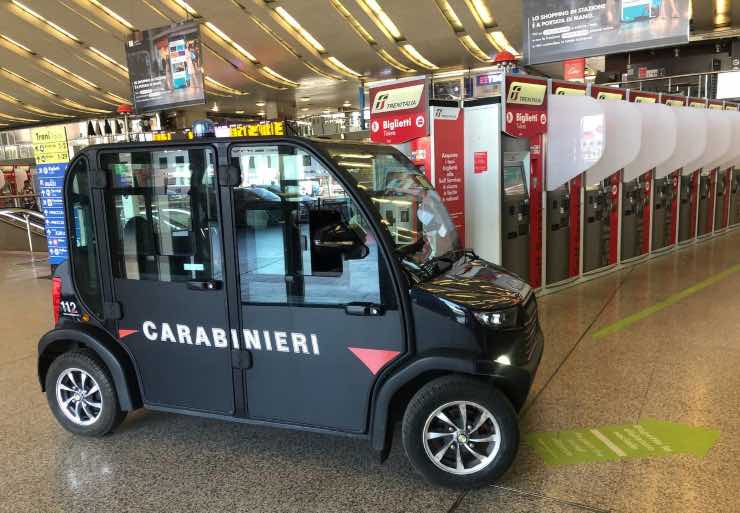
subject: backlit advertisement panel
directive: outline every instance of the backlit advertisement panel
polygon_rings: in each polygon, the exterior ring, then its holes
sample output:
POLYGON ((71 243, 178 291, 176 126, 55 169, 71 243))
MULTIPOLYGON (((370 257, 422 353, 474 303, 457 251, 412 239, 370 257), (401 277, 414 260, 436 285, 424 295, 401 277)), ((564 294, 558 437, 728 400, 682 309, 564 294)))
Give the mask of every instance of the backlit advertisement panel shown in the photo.
POLYGON ((689 0, 523 0, 523 44, 525 65, 568 60, 573 58, 593 56, 633 51, 638 49, 689 43, 689 0))
POLYGON ((126 52, 134 109, 137 113, 205 103, 204 79, 199 25, 196 21, 137 32, 126 42, 126 52))

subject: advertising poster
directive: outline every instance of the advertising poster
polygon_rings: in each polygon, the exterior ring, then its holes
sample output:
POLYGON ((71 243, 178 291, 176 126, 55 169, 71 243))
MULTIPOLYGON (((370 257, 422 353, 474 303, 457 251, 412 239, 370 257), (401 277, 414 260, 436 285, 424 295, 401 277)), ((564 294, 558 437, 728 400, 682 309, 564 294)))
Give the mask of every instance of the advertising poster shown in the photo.
POLYGON ((689 0, 523 0, 523 44, 525 65, 568 60, 573 58, 593 56, 633 51, 638 49, 689 43, 689 0))
POLYGON ((461 243, 464 244, 465 236, 465 207, 464 174, 464 112, 461 108, 436 106, 432 108, 434 128, 434 187, 447 209, 459 235, 461 243))
POLYGON ((205 103, 204 77, 199 27, 198 22, 190 22, 133 33, 126 43, 126 53, 135 112, 139 113, 176 107, 205 103))
POLYGON ((69 159, 67 136, 65 127, 61 126, 34 128, 31 133, 39 188, 38 193, 45 220, 49 261, 50 265, 57 265, 67 260, 68 252, 63 201, 63 182, 69 159))
POLYGON ((400 144, 421 137, 429 136, 429 128, 428 87, 426 79, 414 80, 376 87, 370 89, 370 133, 372 142, 384 144, 400 144))

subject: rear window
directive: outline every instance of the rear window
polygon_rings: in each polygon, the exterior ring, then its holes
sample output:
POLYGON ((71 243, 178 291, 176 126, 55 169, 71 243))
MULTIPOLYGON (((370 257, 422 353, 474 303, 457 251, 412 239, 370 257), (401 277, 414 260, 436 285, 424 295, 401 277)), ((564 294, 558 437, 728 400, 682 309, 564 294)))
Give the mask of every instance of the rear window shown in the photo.
POLYGON ((70 224, 69 240, 70 244, 70 259, 73 277, 80 299, 90 312, 100 318, 102 310, 102 302, 100 290, 97 255, 97 247, 94 232, 87 161, 81 158, 73 166, 70 172, 70 181, 67 193, 67 199, 70 224))

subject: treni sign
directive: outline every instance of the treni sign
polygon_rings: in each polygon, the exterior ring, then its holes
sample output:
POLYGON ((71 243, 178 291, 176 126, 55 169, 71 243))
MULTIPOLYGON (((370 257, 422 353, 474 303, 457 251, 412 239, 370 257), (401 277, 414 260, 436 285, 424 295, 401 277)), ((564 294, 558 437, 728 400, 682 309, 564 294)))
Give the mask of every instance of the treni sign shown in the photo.
POLYGON ((427 80, 421 79, 408 81, 370 88, 370 134, 372 142, 387 144, 398 144, 429 135, 429 111, 428 100, 429 96, 427 80))

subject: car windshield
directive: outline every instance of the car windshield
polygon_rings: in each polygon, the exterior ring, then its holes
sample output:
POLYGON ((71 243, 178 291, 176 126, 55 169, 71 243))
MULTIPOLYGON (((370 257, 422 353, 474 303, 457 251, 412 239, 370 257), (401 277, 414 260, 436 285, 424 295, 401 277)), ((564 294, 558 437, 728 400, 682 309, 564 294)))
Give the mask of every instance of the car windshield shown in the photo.
POLYGON ((325 144, 324 148, 340 168, 346 170, 354 179, 358 188, 368 195, 382 224, 387 228, 400 253, 417 264, 421 265, 460 249, 458 234, 446 208, 428 180, 414 165, 399 152, 386 147, 351 144, 325 144))

